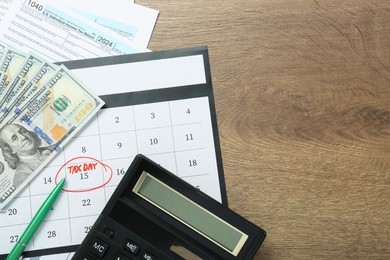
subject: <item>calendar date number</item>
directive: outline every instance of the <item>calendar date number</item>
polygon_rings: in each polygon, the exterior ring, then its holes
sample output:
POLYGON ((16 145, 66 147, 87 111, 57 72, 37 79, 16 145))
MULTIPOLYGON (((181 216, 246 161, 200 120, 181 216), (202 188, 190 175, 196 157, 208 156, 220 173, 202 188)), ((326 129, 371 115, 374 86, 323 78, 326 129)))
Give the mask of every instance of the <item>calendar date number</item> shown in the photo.
POLYGON ((19 235, 12 235, 14 236, 10 236, 10 243, 17 243, 19 240, 19 235))

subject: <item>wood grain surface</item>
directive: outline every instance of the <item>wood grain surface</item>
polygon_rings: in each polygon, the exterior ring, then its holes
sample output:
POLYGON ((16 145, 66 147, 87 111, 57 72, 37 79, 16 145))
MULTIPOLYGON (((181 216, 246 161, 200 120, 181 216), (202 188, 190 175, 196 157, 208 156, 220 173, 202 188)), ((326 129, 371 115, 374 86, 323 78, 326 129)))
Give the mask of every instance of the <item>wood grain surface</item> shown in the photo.
POLYGON ((380 0, 367 1, 359 0, 338 1, 332 0, 271 0, 209 1, 167 0, 162 1, 139 0, 135 2, 159 10, 160 14, 149 46, 150 50, 159 50, 208 45, 229 207, 267 231, 268 236, 254 259, 390 259, 390 1, 380 0))

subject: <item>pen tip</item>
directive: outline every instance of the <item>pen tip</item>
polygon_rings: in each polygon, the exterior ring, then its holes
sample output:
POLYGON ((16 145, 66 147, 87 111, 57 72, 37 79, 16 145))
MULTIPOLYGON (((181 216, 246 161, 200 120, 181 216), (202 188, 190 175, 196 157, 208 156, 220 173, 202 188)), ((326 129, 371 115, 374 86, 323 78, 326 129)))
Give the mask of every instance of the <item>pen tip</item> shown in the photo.
POLYGON ((62 185, 60 186, 64 185, 66 178, 64 178, 60 180, 57 185, 62 185))

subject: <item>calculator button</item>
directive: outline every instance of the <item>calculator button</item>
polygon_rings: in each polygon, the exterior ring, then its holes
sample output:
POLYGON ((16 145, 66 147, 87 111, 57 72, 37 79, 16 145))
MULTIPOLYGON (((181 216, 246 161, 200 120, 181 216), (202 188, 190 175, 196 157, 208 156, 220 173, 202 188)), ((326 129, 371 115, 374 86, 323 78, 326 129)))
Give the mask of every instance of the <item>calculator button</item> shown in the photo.
POLYGON ((109 238, 113 238, 114 234, 114 231, 108 228, 107 227, 104 231, 104 234, 108 236, 109 238))
POLYGON ((115 256, 114 260, 132 260, 130 258, 120 253, 118 253, 116 257, 115 256))
POLYGON ((88 255, 85 255, 85 256, 80 259, 82 260, 95 260, 95 259, 88 255))
POLYGON ((109 245, 97 239, 95 239, 92 243, 90 249, 91 252, 97 256, 102 258, 104 256, 107 251, 109 247, 109 245))
POLYGON ((141 256, 141 259, 146 260, 156 260, 159 258, 151 254, 147 251, 144 251, 141 256))
POLYGON ((140 248, 141 247, 130 240, 126 240, 124 244, 124 248, 131 253, 135 255, 137 254, 140 248))

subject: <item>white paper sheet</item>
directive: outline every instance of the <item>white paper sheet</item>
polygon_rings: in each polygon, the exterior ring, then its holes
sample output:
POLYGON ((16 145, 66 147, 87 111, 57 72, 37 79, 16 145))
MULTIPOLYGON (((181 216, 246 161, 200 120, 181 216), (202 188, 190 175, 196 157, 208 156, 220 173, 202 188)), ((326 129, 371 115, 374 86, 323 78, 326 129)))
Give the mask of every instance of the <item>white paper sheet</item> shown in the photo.
POLYGON ((21 5, 13 4, 4 17, 0 26, 1 38, 1 43, 12 46, 22 51, 27 52, 32 50, 50 61, 62 61, 124 54, 148 51, 144 47, 138 46, 127 38, 122 37, 108 29, 98 25, 83 17, 70 12, 67 8, 51 4, 51 1, 46 2, 40 1, 40 4, 29 0, 25 0, 21 5))

